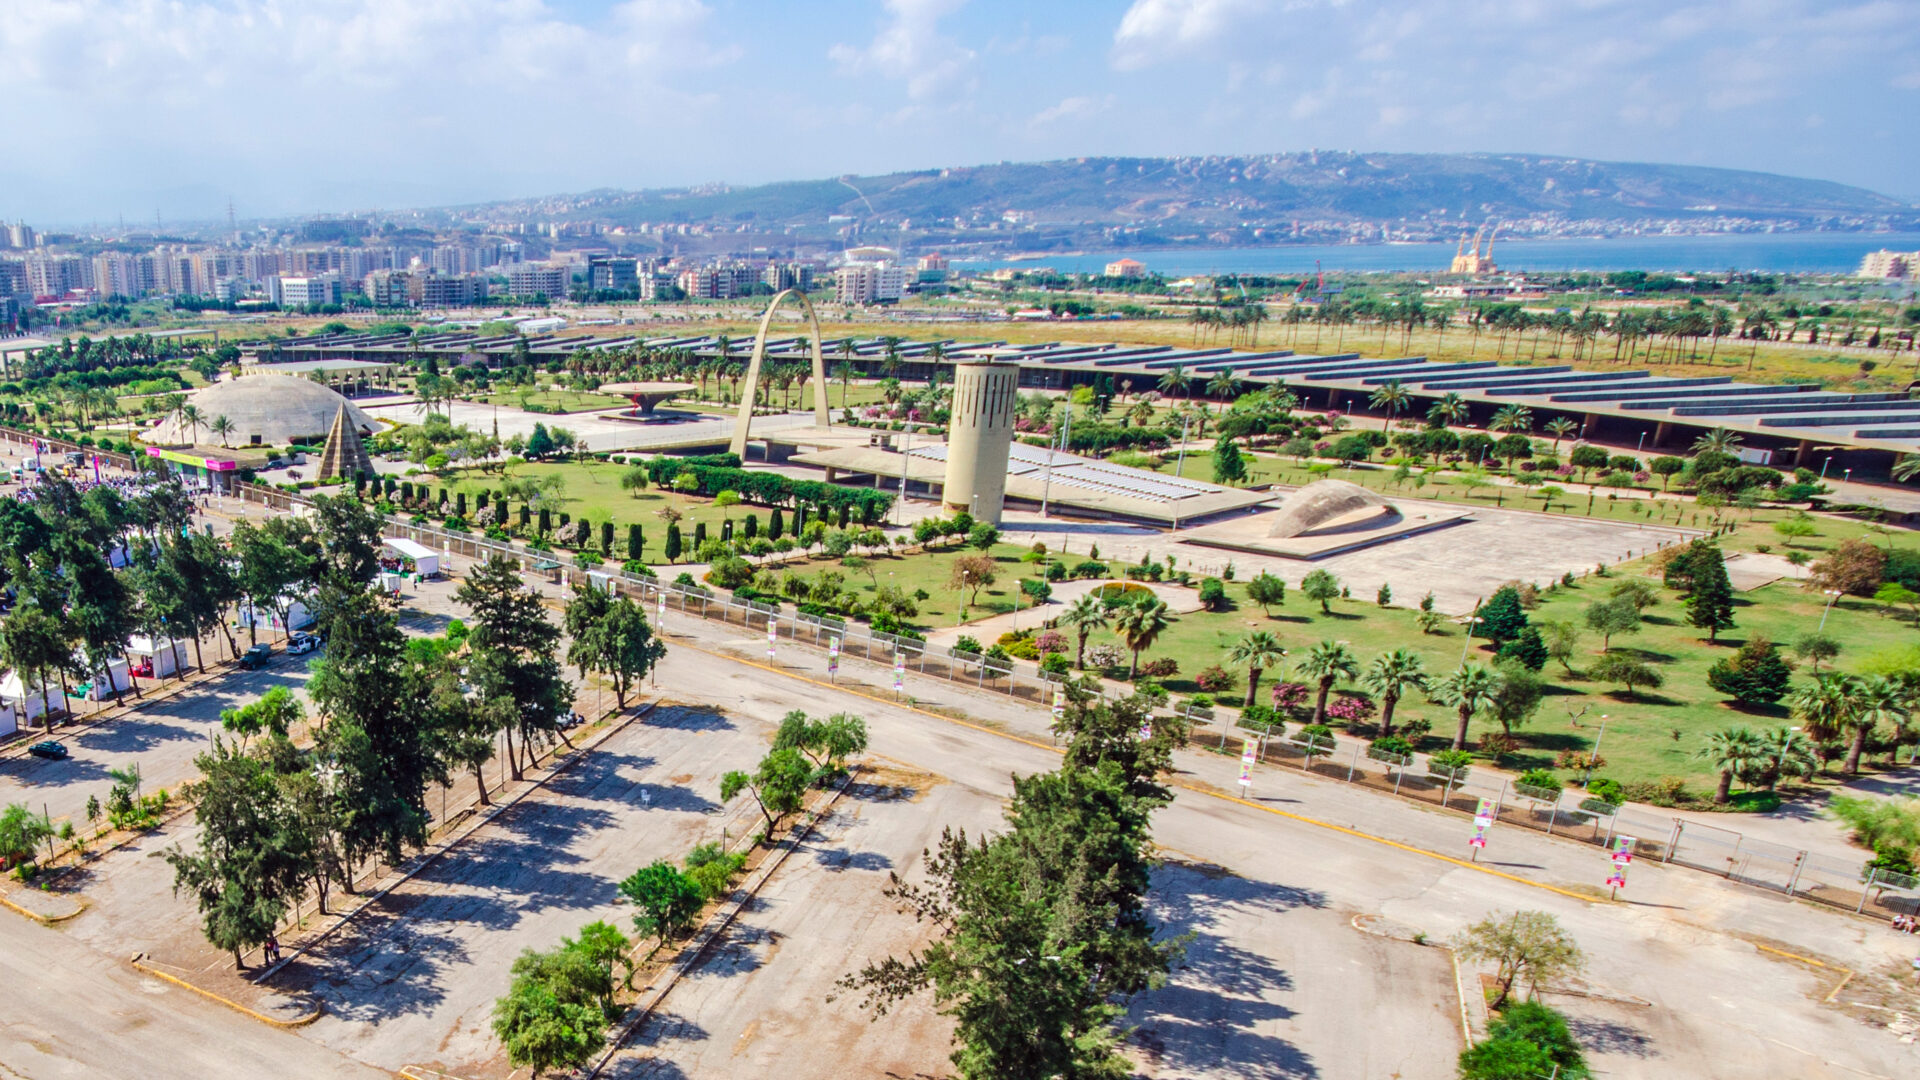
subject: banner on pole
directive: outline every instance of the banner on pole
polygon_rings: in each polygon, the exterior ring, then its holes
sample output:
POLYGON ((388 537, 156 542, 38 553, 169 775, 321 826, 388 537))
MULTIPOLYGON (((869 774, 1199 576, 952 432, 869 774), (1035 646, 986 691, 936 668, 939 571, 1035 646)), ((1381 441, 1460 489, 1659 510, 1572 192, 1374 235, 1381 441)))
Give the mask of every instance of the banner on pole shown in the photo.
POLYGON ((768 640, 767 655, 770 662, 775 659, 778 637, 777 624, 770 620, 768 630, 768 640))
POLYGON ((828 670, 830 675, 837 673, 840 653, 840 637, 830 638, 829 647, 828 670))
POLYGON ((894 692, 903 692, 905 667, 903 654, 897 651, 895 656, 894 671, 894 692))

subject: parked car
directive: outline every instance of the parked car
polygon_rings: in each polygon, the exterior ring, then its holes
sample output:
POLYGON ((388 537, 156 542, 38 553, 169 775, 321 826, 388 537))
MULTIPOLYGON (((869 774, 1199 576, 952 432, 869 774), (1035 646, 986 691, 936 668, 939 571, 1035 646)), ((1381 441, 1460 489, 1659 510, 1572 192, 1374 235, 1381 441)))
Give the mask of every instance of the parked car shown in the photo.
POLYGON ((290 463, 287 459, 277 457, 269 460, 264 467, 267 469, 275 469, 288 467, 290 463))
POLYGON ((62 742, 51 740, 47 740, 31 745, 28 751, 34 756, 51 760, 66 760, 69 756, 69 750, 62 742))
POLYGON ((317 650, 321 644, 320 638, 311 633, 300 631, 292 634, 288 641, 287 651, 291 655, 302 655, 317 650))
POLYGON ((251 646, 242 655, 239 661, 239 666, 245 670, 257 670, 263 668, 271 659, 274 652, 270 643, 261 642, 251 646))

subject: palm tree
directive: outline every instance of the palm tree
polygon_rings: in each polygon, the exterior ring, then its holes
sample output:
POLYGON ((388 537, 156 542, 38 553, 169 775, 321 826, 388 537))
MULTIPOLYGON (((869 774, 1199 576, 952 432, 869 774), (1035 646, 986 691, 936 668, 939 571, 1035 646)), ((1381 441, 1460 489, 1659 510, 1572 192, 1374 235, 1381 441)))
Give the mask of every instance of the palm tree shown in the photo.
POLYGON ((1531 409, 1521 405, 1511 404, 1503 406, 1494 413, 1489 423, 1489 429, 1508 433, 1519 432, 1530 432, 1533 425, 1531 409))
POLYGON ((1709 734, 1697 756, 1707 760, 1710 766, 1719 772, 1719 780, 1713 800, 1715 804, 1724 805, 1729 801, 1732 782, 1736 776, 1750 775, 1764 768, 1767 762, 1765 742, 1751 730, 1745 727, 1730 727, 1709 734))
POLYGON ((1786 700, 1790 714, 1815 741, 1825 742, 1839 738, 1848 725, 1857 692, 1856 679, 1852 676, 1832 671, 1815 675, 1813 684, 1796 689, 1786 700))
POLYGON ((1094 594, 1088 593, 1073 602, 1058 618, 1061 623, 1073 629, 1077 636, 1076 668, 1085 669, 1085 650, 1088 637, 1096 630, 1105 630, 1109 624, 1108 615, 1103 605, 1094 594))
POLYGON ((179 418, 178 425, 189 433, 189 443, 196 443, 198 430, 205 422, 200 409, 192 403, 184 403, 177 409, 179 418))
POLYGON ((1723 454, 1732 454, 1743 441, 1743 437, 1738 433, 1723 427, 1713 429, 1699 436, 1691 446, 1695 453, 1713 452, 1723 454))
POLYGON ((1341 677, 1352 679, 1360 674, 1359 660, 1345 642, 1324 640, 1313 647, 1297 669, 1302 677, 1318 680, 1318 696, 1312 723, 1319 724, 1325 721, 1327 700, 1334 683, 1341 677))
POLYGON ((1191 381, 1182 365, 1176 364, 1161 376, 1158 382, 1158 386, 1161 391, 1169 395, 1183 395, 1188 391, 1191 381))
POLYGON ((1762 736, 1766 764, 1761 773, 1764 790, 1774 791, 1783 773, 1791 772, 1803 776, 1810 776, 1817 764, 1813 743, 1804 733, 1787 727, 1771 729, 1762 736))
POLYGON ((1558 447, 1562 439, 1577 432, 1579 425, 1568 417, 1556 417, 1546 423, 1545 429, 1553 438, 1553 452, 1557 454, 1558 447))
POLYGON ((215 416, 208 426, 209 430, 212 434, 221 438, 223 448, 230 445, 230 437, 236 429, 236 424, 223 414, 215 416))
POLYGON ((1223 369, 1214 375, 1206 385, 1206 392, 1222 402, 1222 413, 1238 394, 1239 382, 1230 369, 1223 369))
POLYGON ((1436 400, 1427 413, 1428 423, 1438 426, 1446 426, 1464 422, 1470 415, 1470 407, 1460 393, 1449 391, 1436 400))
POLYGON ((1136 427, 1143 427, 1151 421, 1154 411, 1154 405, 1144 397, 1135 401, 1125 415, 1136 427))
POLYGON ((1472 715, 1493 705, 1504 680, 1498 673, 1484 664, 1470 662, 1449 673, 1432 685, 1430 695, 1437 704, 1454 707, 1457 712, 1458 723, 1451 748, 1455 750, 1463 749, 1472 715))
POLYGON ((1412 400, 1412 394, 1398 379, 1385 382, 1373 392, 1369 399, 1370 407, 1384 410, 1387 416, 1383 426, 1383 431, 1389 428, 1395 415, 1406 407, 1412 400))
POLYGON ((1849 774, 1857 774, 1868 734, 1881 725, 1896 729, 1911 716, 1911 695, 1904 685, 1882 675, 1872 675, 1858 679, 1856 699, 1848 720, 1852 730, 1852 737, 1843 771, 1849 774))
POLYGON ((1137 679, 1140 653, 1151 646, 1172 623, 1169 605, 1155 597, 1123 606, 1115 615, 1114 628, 1132 653, 1132 662, 1129 673, 1129 680, 1137 679))
POLYGON ((851 362, 843 359, 838 363, 832 375, 842 383, 842 406, 843 410, 847 407, 848 395, 851 378, 855 376, 855 370, 851 362))
POLYGON ((1911 480, 1920 475, 1920 453, 1904 453, 1899 456, 1892 469, 1892 478, 1897 481, 1906 481, 1911 480))
POLYGON ((1244 708, 1255 704, 1257 687, 1263 670, 1275 667, 1285 659, 1286 652, 1275 635, 1263 630, 1250 633, 1238 641, 1231 649, 1227 658, 1230 664, 1247 667, 1249 676, 1244 708))
POLYGON ((1397 648, 1373 658, 1361 676, 1359 681, 1364 688, 1380 697, 1382 704, 1381 736, 1392 735, 1394 708, 1407 689, 1424 689, 1427 679, 1422 659, 1418 654, 1403 648, 1397 648))

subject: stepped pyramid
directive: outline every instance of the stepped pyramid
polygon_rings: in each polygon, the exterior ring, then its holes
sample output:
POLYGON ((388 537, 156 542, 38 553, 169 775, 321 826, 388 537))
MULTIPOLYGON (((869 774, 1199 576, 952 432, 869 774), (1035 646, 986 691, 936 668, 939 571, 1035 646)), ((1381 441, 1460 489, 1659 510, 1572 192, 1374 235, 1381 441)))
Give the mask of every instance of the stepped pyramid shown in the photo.
POLYGON ((360 473, 372 474, 374 470, 370 456, 357 429, 349 418, 347 407, 342 403, 330 428, 319 467, 318 478, 323 481, 338 478, 350 481, 360 473))

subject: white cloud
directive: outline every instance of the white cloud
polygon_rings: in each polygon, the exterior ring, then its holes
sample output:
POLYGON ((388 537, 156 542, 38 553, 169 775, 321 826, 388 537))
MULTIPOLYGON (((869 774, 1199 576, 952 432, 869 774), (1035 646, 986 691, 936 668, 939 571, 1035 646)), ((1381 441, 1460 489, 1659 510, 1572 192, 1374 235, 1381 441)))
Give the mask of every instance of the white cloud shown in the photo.
POLYGON ((888 78, 904 81, 910 98, 920 100, 942 93, 963 81, 976 59, 976 53, 939 32, 940 20, 963 7, 966 0, 884 0, 888 16, 866 47, 836 43, 827 54, 846 73, 876 72, 888 78))
POLYGON ((1083 119, 1108 110, 1115 103, 1112 94, 1102 98, 1088 96, 1069 96, 1050 106, 1035 113, 1029 120, 1033 126, 1042 126, 1069 119, 1083 119))
POLYGON ((1126 70, 1142 68, 1172 56, 1183 54, 1223 39, 1241 20, 1268 15, 1276 5, 1266 0, 1136 0, 1124 14, 1114 36, 1114 57, 1116 65, 1126 70))

